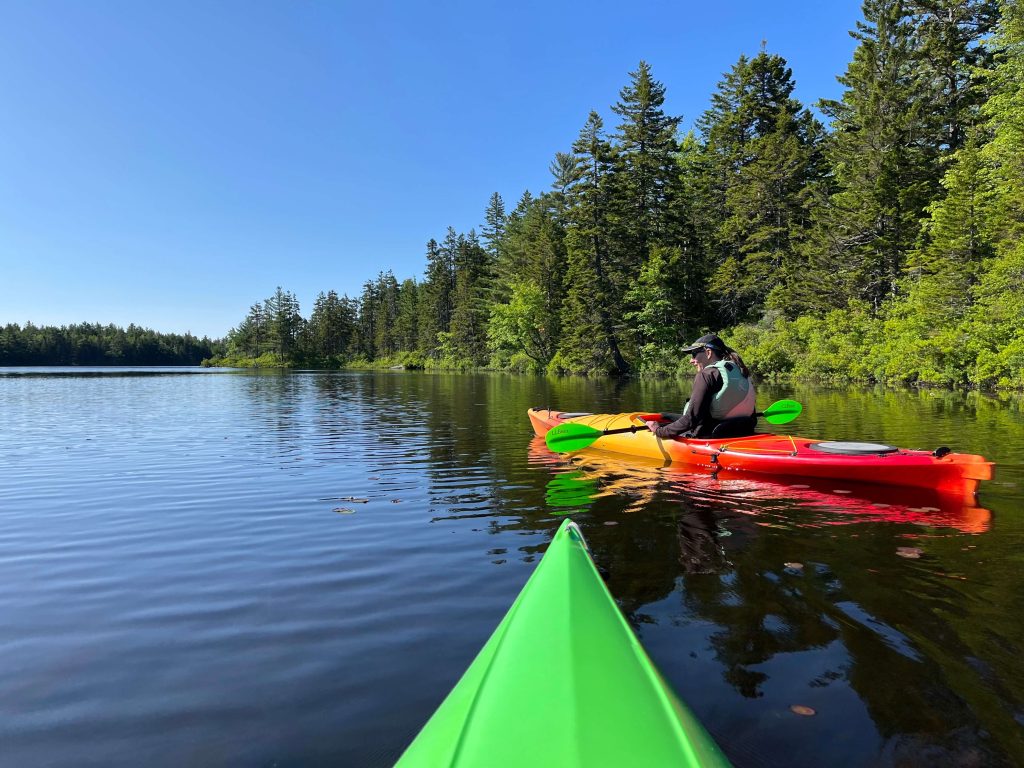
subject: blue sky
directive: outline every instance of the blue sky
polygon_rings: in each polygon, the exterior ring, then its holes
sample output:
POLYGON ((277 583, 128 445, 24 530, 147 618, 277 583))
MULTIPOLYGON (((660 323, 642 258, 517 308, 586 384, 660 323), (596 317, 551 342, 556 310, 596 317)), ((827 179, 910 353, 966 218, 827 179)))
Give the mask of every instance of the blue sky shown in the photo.
POLYGON ((860 17, 860 3, 842 0, 695 2, 489 2, 371 3, 284 1, 151 2, 0 0, 0 322, 139 324, 164 331, 222 336, 278 285, 297 294, 306 317, 319 290, 358 295, 363 281, 390 267, 399 279, 422 276, 426 240, 443 237, 447 227, 479 229, 488 197, 497 190, 511 209, 524 190, 537 193, 549 187, 548 165, 556 152, 567 151, 592 108, 616 126, 610 107, 642 58, 667 88, 666 110, 689 126, 707 107, 716 84, 742 53, 754 56, 765 39, 769 51, 787 58, 805 104, 842 93, 835 77, 843 73, 856 44, 847 33, 860 17))

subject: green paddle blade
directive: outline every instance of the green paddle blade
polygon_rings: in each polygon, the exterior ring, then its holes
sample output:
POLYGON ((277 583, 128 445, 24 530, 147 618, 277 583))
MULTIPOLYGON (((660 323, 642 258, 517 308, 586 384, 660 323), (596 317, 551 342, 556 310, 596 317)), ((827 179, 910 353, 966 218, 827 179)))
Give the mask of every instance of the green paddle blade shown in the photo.
POLYGON ((551 450, 557 452, 569 452, 583 449, 593 444, 595 440, 602 436, 602 431, 588 425, 576 423, 566 423, 557 426, 547 432, 545 439, 547 447, 551 450))
POLYGON ((798 402, 791 400, 779 400, 772 404, 761 414, 769 424, 784 424, 793 420, 799 416, 802 411, 802 405, 798 402))

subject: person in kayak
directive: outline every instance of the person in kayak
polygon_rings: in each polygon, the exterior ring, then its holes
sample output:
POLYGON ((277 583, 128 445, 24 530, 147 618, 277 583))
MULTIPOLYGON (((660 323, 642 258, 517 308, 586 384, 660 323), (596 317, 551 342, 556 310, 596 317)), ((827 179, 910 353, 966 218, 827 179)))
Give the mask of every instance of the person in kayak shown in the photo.
POLYGON ((683 414, 670 423, 664 425, 656 421, 647 421, 647 425, 658 438, 667 439, 678 437, 708 437, 722 423, 721 437, 733 437, 753 433, 756 422, 755 392, 749 371, 737 353, 729 347, 715 334, 708 334, 701 337, 682 351, 691 355, 691 362, 697 370, 690 398, 686 404, 683 414))

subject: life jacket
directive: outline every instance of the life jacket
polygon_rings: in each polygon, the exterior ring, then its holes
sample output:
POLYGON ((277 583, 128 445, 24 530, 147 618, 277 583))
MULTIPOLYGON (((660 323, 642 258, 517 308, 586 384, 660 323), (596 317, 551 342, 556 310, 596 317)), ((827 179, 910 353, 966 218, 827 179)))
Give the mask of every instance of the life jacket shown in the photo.
MULTIPOLYGON (((716 421, 722 421, 726 419, 738 417, 753 416, 756 409, 756 394, 749 378, 745 377, 733 361, 720 360, 712 365, 719 370, 722 378, 722 387, 713 396, 710 407, 711 416, 716 421)), ((684 409, 684 414, 689 412, 690 404, 688 400, 684 409)))
POLYGON ((720 371, 723 381, 721 389, 715 394, 711 404, 711 414, 714 419, 720 421, 730 418, 752 416, 756 409, 756 395, 750 379, 744 376, 736 364, 730 361, 720 360, 712 365, 720 371))

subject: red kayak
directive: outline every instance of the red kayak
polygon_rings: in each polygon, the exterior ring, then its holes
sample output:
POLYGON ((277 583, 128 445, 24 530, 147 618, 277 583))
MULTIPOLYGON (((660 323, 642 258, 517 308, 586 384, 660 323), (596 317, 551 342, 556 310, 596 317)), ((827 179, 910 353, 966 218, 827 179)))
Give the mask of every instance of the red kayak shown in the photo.
POLYGON ((659 421, 662 415, 653 413, 611 414, 575 414, 536 407, 527 411, 535 433, 542 438, 555 427, 566 424, 580 424, 602 432, 592 443, 595 449, 656 459, 668 463, 689 465, 712 470, 724 469, 778 476, 831 479, 928 489, 966 499, 973 498, 981 481, 992 478, 992 463, 979 455, 953 453, 947 447, 932 451, 912 450, 874 443, 826 441, 765 433, 721 439, 678 438, 666 440, 659 439, 642 424, 646 420, 659 421))

